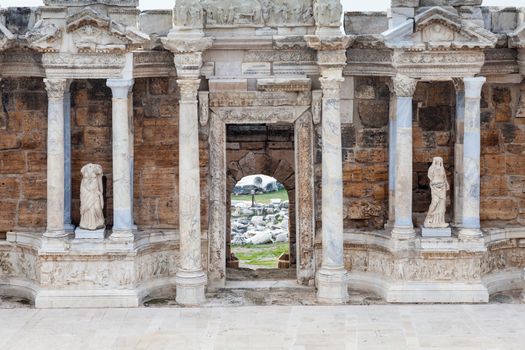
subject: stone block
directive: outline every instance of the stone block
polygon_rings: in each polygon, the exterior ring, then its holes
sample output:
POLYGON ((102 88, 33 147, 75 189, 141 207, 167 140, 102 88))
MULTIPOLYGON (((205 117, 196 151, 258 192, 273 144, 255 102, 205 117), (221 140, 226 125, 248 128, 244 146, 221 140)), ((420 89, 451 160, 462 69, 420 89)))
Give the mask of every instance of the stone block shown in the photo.
POLYGON ((345 17, 345 30, 347 34, 379 34, 387 30, 388 30, 388 20, 386 12, 346 12, 345 17))
POLYGON ((402 24, 408 20, 410 18, 414 18, 415 12, 414 8, 412 7, 392 7, 389 11, 388 18, 389 16, 389 28, 391 29, 396 27, 402 24))
POLYGON ((355 81, 354 77, 348 77, 348 76, 344 78, 344 80, 341 85, 341 91, 340 96, 342 100, 347 99, 349 100, 354 99, 354 89, 355 89, 354 85, 354 81, 355 81))
POLYGON ((418 7, 420 2, 420 0, 391 0, 391 6, 392 8, 399 7, 418 7))
POLYGON ((234 91, 247 91, 248 86, 247 85, 247 79, 210 79, 209 84, 209 91, 211 92, 234 91))
POLYGON ((356 131, 354 126, 348 125, 344 125, 346 126, 342 126, 341 132, 342 136, 342 147, 345 148, 351 148, 355 146, 356 144, 356 131))
POLYGON ((422 237, 451 237, 452 235, 452 231, 450 227, 444 228, 430 228, 422 227, 421 231, 422 233, 422 237))
POLYGON ((381 215, 382 211, 382 207, 370 201, 362 200, 357 200, 359 201, 352 202, 348 211, 348 215, 350 219, 355 220, 369 219, 381 215))
POLYGON ((505 8, 498 11, 491 11, 491 22, 492 26, 491 30, 495 33, 509 33, 515 30, 517 27, 518 14, 517 13, 516 8, 512 8, 508 7, 510 8, 505 8))
POLYGON ((158 77, 156 78, 150 78, 149 81, 149 93, 152 95, 164 95, 169 93, 169 91, 170 83, 169 78, 163 77, 158 77))
POLYGON ((482 4, 482 0, 420 0, 420 6, 452 6, 456 7, 457 6, 479 6, 482 4))
POLYGON ((78 226, 75 230, 75 239, 94 239, 103 240, 105 237, 106 232, 105 228, 100 229, 96 230, 86 230, 79 227, 78 226))
POLYGON ((47 195, 47 181, 45 173, 39 173, 35 174, 24 174, 22 181, 23 188, 22 192, 24 199, 46 199, 47 195))
POLYGON ((507 87, 494 87, 492 90, 492 99, 495 109, 495 118, 496 122, 506 122, 512 120, 512 110, 511 106, 512 100, 511 90, 507 87))
POLYGON ((0 133, 0 150, 16 149, 20 146, 20 142, 16 134, 12 133, 6 134, 2 133, 1 135, 0 133))
POLYGON ((20 196, 20 180, 16 177, 0 177, 0 199, 6 200, 4 199, 18 200, 20 196))
POLYGON ((518 204, 515 199, 511 199, 491 198, 485 197, 486 198, 481 198, 480 217, 481 220, 515 220, 518 216, 518 204))
POLYGON ((351 124, 355 121, 353 120, 354 112, 354 100, 341 100, 340 102, 341 118, 341 124, 351 124))
POLYGON ((46 200, 28 200, 26 201, 21 201, 19 205, 18 226, 23 227, 38 228, 42 228, 46 226, 46 200))
POLYGON ((13 201, 7 201, 3 199, 5 198, 0 197, 0 233, 1 231, 5 232, 13 229, 15 225, 16 216, 17 208, 17 203, 13 201))
POLYGON ((26 163, 25 152, 19 151, 0 151, 0 174, 18 174, 26 172, 27 168, 26 167, 26 163))
POLYGON ((452 107, 448 106, 437 106, 435 107, 428 107, 419 109, 419 125, 423 131, 449 131, 451 128, 451 121, 453 112, 452 107))
POLYGON ((150 10, 141 12, 139 19, 139 23, 141 31, 148 34, 155 34, 159 35, 167 34, 171 29, 173 25, 172 12, 171 10, 150 10))
POLYGON ((509 190, 506 176, 481 176, 480 189, 482 197, 499 196, 506 196, 509 190))
POLYGON ((357 139, 357 144, 362 147, 374 148, 381 147, 386 147, 387 143, 388 137, 386 130, 378 129, 364 129, 359 132, 357 139))
POLYGON ((267 62, 245 62, 247 63, 242 63, 241 68, 242 75, 270 75, 271 73, 271 63, 267 62))

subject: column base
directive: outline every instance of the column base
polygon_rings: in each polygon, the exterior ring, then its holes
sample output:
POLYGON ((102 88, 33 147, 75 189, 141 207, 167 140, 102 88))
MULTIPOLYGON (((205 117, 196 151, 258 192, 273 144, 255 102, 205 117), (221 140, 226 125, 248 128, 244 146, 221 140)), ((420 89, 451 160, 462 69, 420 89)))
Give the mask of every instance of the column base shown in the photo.
POLYGON ((412 227, 404 227, 394 226, 393 231, 392 229, 391 235, 392 239, 401 240, 408 240, 414 238, 415 238, 416 234, 415 229, 412 227))
POLYGON ((68 232, 64 231, 66 230, 51 231, 47 230, 43 235, 44 237, 53 239, 54 238, 63 238, 67 236, 68 236, 68 232))
POLYGON ((124 242, 133 242, 134 240, 134 235, 132 231, 130 230, 113 230, 109 238, 113 241, 124 242))
POLYGON ((202 305, 205 301, 205 288, 207 281, 207 275, 202 271, 196 271, 190 272, 181 270, 177 272, 175 279, 176 287, 176 302, 182 305, 191 306, 202 305))
POLYGON ((484 241, 483 232, 479 229, 464 228, 460 229, 457 237, 461 243, 464 250, 474 252, 480 252, 486 251, 486 247, 484 241))
POLYGON ((347 273, 344 267, 332 269, 332 268, 321 267, 321 268, 317 274, 317 300, 319 303, 334 304, 343 304, 347 302, 349 298, 348 291, 347 273))
POLYGON ((465 228, 461 228, 459 231, 458 238, 461 240, 467 241, 478 240, 483 237, 483 232, 479 229, 465 228))

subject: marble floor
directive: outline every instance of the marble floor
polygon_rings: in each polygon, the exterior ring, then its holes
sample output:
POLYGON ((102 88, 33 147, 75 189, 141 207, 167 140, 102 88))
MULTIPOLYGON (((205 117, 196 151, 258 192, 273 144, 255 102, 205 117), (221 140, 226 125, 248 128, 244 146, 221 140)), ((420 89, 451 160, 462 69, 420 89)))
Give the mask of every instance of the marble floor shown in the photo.
POLYGON ((29 308, 0 309, 0 349, 10 350, 25 349, 35 350, 44 349, 91 349, 95 350, 112 349, 262 349, 266 350, 277 349, 309 350, 318 349, 468 349, 525 349, 525 305, 509 304, 493 304, 489 305, 380 305, 358 306, 268 306, 213 308, 171 308, 40 310, 29 308))

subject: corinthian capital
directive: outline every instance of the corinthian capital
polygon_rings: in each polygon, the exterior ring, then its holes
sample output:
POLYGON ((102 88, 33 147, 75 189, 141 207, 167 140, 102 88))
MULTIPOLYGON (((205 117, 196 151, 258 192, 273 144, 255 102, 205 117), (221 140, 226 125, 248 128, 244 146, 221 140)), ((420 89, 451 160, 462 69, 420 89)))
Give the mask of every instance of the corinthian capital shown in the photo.
POLYGON ((46 87, 48 98, 59 99, 64 97, 65 92, 68 85, 67 79, 44 79, 44 82, 46 87))
POLYGON ((396 76, 392 78, 393 86, 396 96, 401 97, 413 97, 417 84, 417 80, 411 78, 407 76, 401 74, 397 74, 396 76))

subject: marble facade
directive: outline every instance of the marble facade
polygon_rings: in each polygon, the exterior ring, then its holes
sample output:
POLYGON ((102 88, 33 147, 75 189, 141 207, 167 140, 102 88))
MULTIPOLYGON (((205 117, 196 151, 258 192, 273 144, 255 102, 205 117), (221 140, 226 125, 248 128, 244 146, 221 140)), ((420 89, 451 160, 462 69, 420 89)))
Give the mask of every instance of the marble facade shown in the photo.
POLYGON ((485 8, 477 1, 394 0, 388 13, 345 13, 344 33, 341 28, 342 6, 339 0, 262 0, 240 1, 175 0, 173 11, 139 11, 137 0, 72 1, 46 0, 40 9, 0 9, 0 206, 0 233, 7 232, 0 242, 0 293, 21 295, 32 299, 37 307, 137 307, 147 298, 175 295, 181 305, 197 305, 205 302, 205 292, 227 285, 228 172, 232 171, 227 154, 235 147, 227 141, 226 128, 230 125, 285 125, 293 127, 296 279, 298 284, 315 285, 319 303, 342 304, 348 300, 348 289, 363 289, 378 294, 388 302, 487 302, 491 293, 523 288, 522 270, 525 266, 525 118, 525 10, 485 8), (87 156, 89 163, 104 163, 107 236, 75 237, 77 195, 74 185, 79 178, 72 169, 87 156), (419 206, 428 208, 430 192, 425 174, 434 157, 444 157, 451 188, 446 220, 451 223, 452 236, 423 237, 419 206), (37 115, 47 115, 42 128, 22 119, 37 115), (35 135, 41 135, 47 145, 27 145, 35 135), (29 192, 37 179, 46 187, 37 194, 29 192), (23 96, 44 96, 42 106, 23 96), (33 213, 38 203, 46 214, 33 213))

